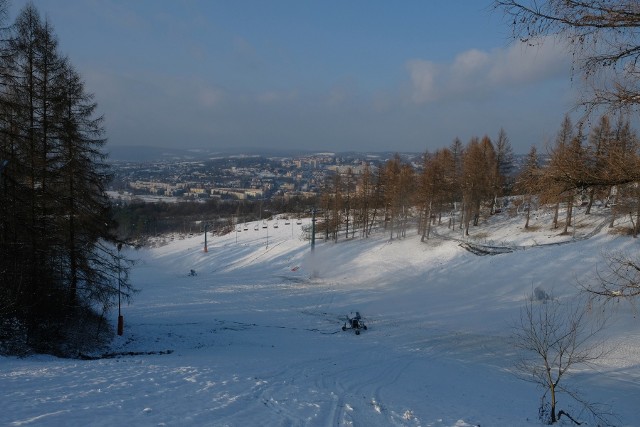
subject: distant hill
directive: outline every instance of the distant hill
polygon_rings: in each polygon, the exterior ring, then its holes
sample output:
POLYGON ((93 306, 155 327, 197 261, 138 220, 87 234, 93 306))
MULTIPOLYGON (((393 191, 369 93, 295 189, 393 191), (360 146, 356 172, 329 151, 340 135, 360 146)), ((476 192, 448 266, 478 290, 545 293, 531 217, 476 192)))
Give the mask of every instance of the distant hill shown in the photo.
MULTIPOLYGON (((244 147, 216 149, 208 148, 168 148, 145 146, 107 146, 107 152, 109 156, 109 161, 120 162, 182 161, 195 160, 202 160, 216 157, 247 156, 282 157, 297 157, 321 153, 335 153, 327 151, 293 149, 289 150, 258 147, 244 147)), ((393 158, 394 152, 341 152, 335 154, 347 157, 354 157, 384 159, 393 158)), ((421 153, 403 153, 410 158, 421 155, 421 153)))
POLYGON ((192 160, 205 159, 213 157, 220 157, 244 155, 280 156, 287 157, 303 155, 312 153, 312 151, 296 150, 283 150, 264 148, 258 148, 246 147, 217 149, 205 148, 168 148, 145 146, 107 146, 110 161, 123 161, 140 162, 157 161, 180 160, 192 160))

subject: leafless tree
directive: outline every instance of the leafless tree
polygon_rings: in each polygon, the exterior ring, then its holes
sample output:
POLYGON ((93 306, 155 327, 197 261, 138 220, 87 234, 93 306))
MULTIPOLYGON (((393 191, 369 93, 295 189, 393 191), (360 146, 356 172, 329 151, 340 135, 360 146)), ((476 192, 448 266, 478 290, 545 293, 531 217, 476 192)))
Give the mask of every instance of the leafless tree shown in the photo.
POLYGON ((517 375, 523 379, 537 384, 543 391, 540 408, 543 421, 549 424, 555 424, 563 414, 575 421, 567 412, 558 409, 558 402, 561 395, 566 395, 578 404, 600 423, 609 424, 607 417, 611 416, 602 405, 591 403, 584 399, 581 394, 569 385, 567 380, 574 368, 592 366, 605 355, 604 345, 596 337, 605 328, 605 317, 590 315, 589 305, 565 305, 553 299, 538 300, 531 298, 522 309, 519 320, 515 326, 511 337, 513 346, 520 351, 520 356, 516 364, 517 375))
POLYGON ((370 165, 367 163, 364 167, 363 171, 358 180, 354 197, 354 229, 359 228, 361 237, 368 237, 369 233, 369 225, 371 221, 371 209, 373 206, 372 196, 373 182, 373 176, 370 165))
POLYGON ((480 216, 481 205, 485 202, 493 201, 496 196, 496 187, 498 170, 496 156, 494 148, 489 137, 485 136, 480 140, 476 137, 472 138, 468 144, 464 152, 462 167, 462 187, 464 207, 464 213, 465 235, 469 235, 469 225, 473 218, 473 225, 477 227, 480 216))
MULTIPOLYGON (((514 169, 514 153, 509 139, 505 131, 502 127, 498 134, 495 146, 497 172, 496 176, 498 180, 499 191, 500 195, 509 194, 514 184, 514 178, 511 173, 514 169)), ((494 208, 498 208, 497 203, 494 208)))
POLYGON ((385 162, 383 177, 384 183, 385 227, 389 227, 390 237, 392 240, 395 232, 397 238, 402 238, 406 236, 407 222, 412 205, 416 182, 415 172, 411 165, 403 162, 399 154, 395 154, 393 158, 385 162))
POLYGON ((529 228, 529 224, 531 208, 534 200, 534 196, 538 194, 541 190, 541 173, 542 171, 540 166, 536 147, 532 146, 528 154, 522 169, 519 174, 515 182, 515 190, 523 196, 523 203, 525 204, 526 220, 524 228, 529 228))
MULTIPOLYGON (((628 117, 620 115, 615 128, 611 146, 607 154, 606 162, 608 172, 618 177, 623 178, 627 176, 634 176, 634 171, 638 171, 638 153, 639 143, 637 135, 630 125, 628 117)), ((608 201, 611 206, 611 220, 609 226, 613 227, 616 219, 619 214, 623 214, 628 206, 625 206, 626 193, 635 186, 633 182, 625 183, 618 179, 617 182, 609 183, 608 201)))
POLYGON ((637 64, 640 59, 640 3, 636 0, 594 0, 590 1, 576 0, 494 0, 494 7, 502 10, 511 25, 514 38, 534 45, 549 36, 557 36, 566 42, 574 62, 574 71, 586 80, 588 90, 581 91, 585 97, 578 102, 590 111, 600 107, 611 109, 619 109, 637 105, 640 101, 640 71, 637 64))
POLYGON ((602 298, 606 301, 625 299, 634 299, 640 296, 640 255, 632 256, 622 251, 606 252, 602 255, 605 261, 605 268, 597 268, 595 282, 582 284, 582 287, 590 294, 591 298, 596 299, 602 298))
MULTIPOLYGON (((462 189, 462 168, 464 152, 464 148, 460 139, 456 137, 449 147, 452 157, 449 169, 447 173, 451 180, 451 185, 450 196, 453 207, 451 217, 451 228, 455 230, 455 221, 456 205, 460 205, 463 200, 462 189)), ((462 230, 463 219, 462 214, 458 225, 462 230)))
POLYGON ((450 206, 448 202, 452 200, 453 180, 450 172, 453 170, 453 158, 450 150, 445 148, 438 151, 432 155, 425 153, 424 160, 423 170, 419 178, 419 184, 417 190, 417 196, 418 202, 421 206, 421 214, 422 220, 419 225, 419 232, 422 236, 422 241, 428 239, 431 227, 431 222, 441 215, 442 211, 450 206))

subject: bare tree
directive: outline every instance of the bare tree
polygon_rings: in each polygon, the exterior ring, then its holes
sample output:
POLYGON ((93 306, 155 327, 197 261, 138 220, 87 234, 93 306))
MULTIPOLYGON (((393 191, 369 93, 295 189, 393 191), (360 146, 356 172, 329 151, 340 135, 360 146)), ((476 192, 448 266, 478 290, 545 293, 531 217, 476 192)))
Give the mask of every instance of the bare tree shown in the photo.
POLYGON ((512 27, 513 37, 527 43, 536 44, 548 36, 557 36, 566 41, 574 62, 574 71, 585 77, 589 90, 582 91, 584 98, 579 102, 590 111, 598 107, 609 109, 619 109, 638 104, 640 100, 640 74, 638 68, 640 57, 640 6, 636 0, 597 0, 589 1, 567 0, 494 0, 494 6, 502 10, 512 27))
MULTIPOLYGON (((638 169, 638 148, 639 146, 637 134, 631 128, 628 117, 620 115, 615 128, 611 146, 608 151, 606 161, 606 165, 607 172, 618 177, 633 176, 633 171, 638 169)), ((630 207, 624 205, 626 199, 625 195, 629 189, 634 187, 634 183, 624 183, 621 181, 608 184, 608 202, 611 206, 611 219, 609 227, 613 227, 617 216, 630 207)))
POLYGON ((602 298, 606 301, 622 299, 634 299, 640 296, 640 256, 631 256, 624 252, 620 251, 608 252, 603 255, 605 262, 605 268, 596 270, 596 276, 595 283, 590 283, 581 285, 590 295, 594 299, 602 298))
POLYGON ((534 200, 534 196, 540 192, 541 170, 536 147, 532 146, 528 155, 527 156, 525 163, 515 182, 515 188, 517 192, 523 196, 523 203, 525 204, 526 220, 524 228, 528 230, 529 226, 531 207, 534 200))
POLYGON ((499 132, 495 146, 497 166, 498 168, 498 176, 500 180, 501 189, 502 193, 509 193, 511 188, 514 183, 511 175, 514 168, 514 153, 509 139, 505 131, 502 127, 499 132))
POLYGON ((356 186, 356 190, 354 198, 354 206, 355 210, 354 217, 354 228, 360 228, 360 235, 363 237, 368 237, 369 225, 371 218, 372 197, 373 179, 372 172, 369 164, 366 163, 356 186))
POLYGON ((549 152, 551 160, 545 169, 543 190, 541 194, 543 203, 555 202, 555 213, 553 223, 553 228, 558 228, 558 215, 560 204, 565 203, 567 207, 564 233, 568 233, 568 228, 571 224, 574 200, 579 193, 590 186, 588 178, 587 155, 582 143, 584 139, 581 126, 578 126, 578 130, 575 134, 570 120, 567 115, 556 138, 554 147, 549 152))
POLYGON ((609 424, 605 409, 584 399, 576 390, 567 384, 567 379, 574 368, 592 366, 605 355, 604 346, 597 339, 597 335, 605 326, 605 317, 591 316, 587 305, 568 306, 552 299, 536 300, 532 297, 521 310, 520 319, 516 324, 512 336, 513 347, 521 351, 516 367, 518 376, 525 380, 535 383, 543 390, 540 409, 541 420, 551 425, 556 423, 562 415, 566 415, 577 423, 568 413, 562 410, 558 411, 558 403, 560 395, 566 395, 576 402, 600 423, 609 424))
POLYGON ((400 157, 400 155, 396 153, 393 158, 389 160, 385 163, 383 176, 384 186, 385 220, 385 227, 389 227, 390 237, 392 240, 395 232, 397 238, 402 238, 406 236, 406 229, 409 215, 413 200, 412 199, 415 187, 415 172, 410 164, 404 163, 400 157))
MULTIPOLYGON (((464 148, 460 139, 456 137, 449 147, 452 158, 449 169, 447 173, 451 180, 450 196, 453 207, 451 215, 451 228, 455 230, 455 221, 456 205, 461 203, 463 201, 462 188, 463 177, 462 166, 463 162, 464 148)), ((459 225, 462 230, 463 219, 461 215, 459 225)))
POLYGON ((464 213, 465 235, 469 235, 469 225, 473 217, 473 225, 477 227, 480 216, 480 210, 483 202, 493 201, 496 194, 497 171, 495 151, 489 138, 486 135, 481 141, 476 137, 472 138, 468 144, 464 152, 462 168, 462 186, 464 206, 464 213))
POLYGON ((440 149, 433 156, 425 152, 423 170, 419 178, 419 184, 417 188, 417 196, 418 202, 421 206, 421 216, 423 219, 419 225, 419 232, 422 236, 421 241, 428 239, 431 227, 432 217, 434 222, 436 217, 440 215, 450 199, 452 190, 452 180, 450 174, 452 167, 453 158, 449 149, 440 149))

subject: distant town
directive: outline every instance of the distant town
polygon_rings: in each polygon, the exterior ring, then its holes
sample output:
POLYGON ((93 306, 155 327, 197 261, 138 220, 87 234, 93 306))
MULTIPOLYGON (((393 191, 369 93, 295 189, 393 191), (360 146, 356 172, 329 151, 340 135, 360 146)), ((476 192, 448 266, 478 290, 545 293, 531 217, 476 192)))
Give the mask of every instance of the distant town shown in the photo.
MULTIPOLYGON (((154 196, 187 200, 210 199, 210 198, 243 200, 268 199, 277 196, 286 198, 315 196, 320 192, 327 177, 336 173, 351 173, 358 176, 367 164, 374 169, 378 164, 387 160, 392 154, 351 154, 317 153, 308 155, 294 156, 232 155, 199 160, 180 158, 152 161, 136 162, 116 161, 111 165, 114 176, 112 187, 124 201, 133 196, 154 196)), ((421 167, 421 154, 404 154, 402 158, 413 163, 417 169, 421 167)))
MULTIPOLYGON (((373 170, 380 164, 393 157, 395 153, 320 153, 285 156, 251 154, 207 155, 198 156, 174 154, 168 158, 157 160, 131 161, 116 160, 112 162, 113 177, 110 196, 124 203, 135 199, 149 201, 182 201, 216 199, 227 200, 268 200, 274 197, 288 199, 294 197, 312 197, 320 193, 327 178, 336 173, 360 175, 367 164, 373 170)), ((424 153, 400 153, 401 157, 418 171, 422 169, 424 153)), ((514 165, 517 170, 522 157, 516 156, 514 165)))

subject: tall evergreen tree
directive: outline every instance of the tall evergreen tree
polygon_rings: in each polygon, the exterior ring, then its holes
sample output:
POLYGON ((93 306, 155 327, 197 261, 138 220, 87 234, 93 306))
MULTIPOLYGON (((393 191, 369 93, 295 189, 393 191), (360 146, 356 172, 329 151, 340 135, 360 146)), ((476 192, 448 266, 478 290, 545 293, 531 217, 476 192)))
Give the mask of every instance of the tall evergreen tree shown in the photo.
POLYGON ((2 210, 3 216, 0 231, 0 287, 0 307, 11 307, 0 312, 26 326, 26 344, 37 351, 60 352, 63 345, 68 345, 70 329, 79 328, 98 306, 103 313, 110 308, 121 287, 126 298, 131 290, 126 280, 128 262, 121 257, 110 231, 110 206, 104 190, 110 176, 102 149, 105 142, 101 118, 95 115, 96 105, 91 94, 86 93, 80 77, 70 64, 58 51, 58 45, 52 26, 47 20, 43 22, 33 4, 29 4, 18 15, 11 36, 3 46, 2 69, 8 71, 1 76, 4 89, 0 99, 0 155, 8 161, 1 183, 2 210))

